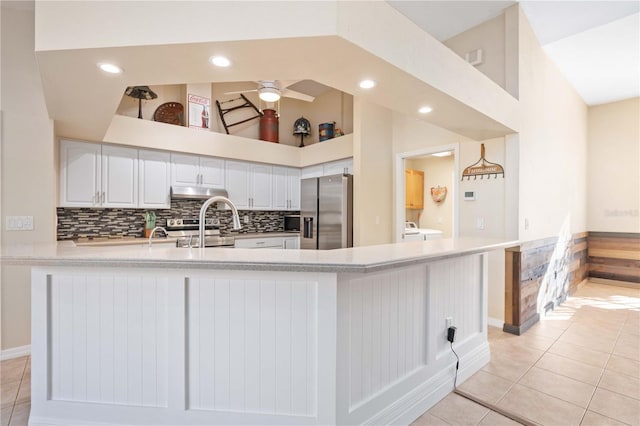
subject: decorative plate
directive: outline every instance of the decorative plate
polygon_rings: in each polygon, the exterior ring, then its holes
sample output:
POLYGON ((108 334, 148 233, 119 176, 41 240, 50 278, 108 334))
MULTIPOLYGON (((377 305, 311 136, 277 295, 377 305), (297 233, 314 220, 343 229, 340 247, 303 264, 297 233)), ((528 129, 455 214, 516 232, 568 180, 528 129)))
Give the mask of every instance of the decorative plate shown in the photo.
POLYGON ((154 114, 154 120, 160 122, 177 125, 182 125, 183 123, 184 108, 183 105, 177 102, 168 102, 159 106, 156 110, 154 114))
POLYGON ((447 189, 445 185, 445 187, 436 186, 438 187, 432 187, 431 190, 431 195, 434 202, 438 203, 443 202, 445 198, 447 193, 447 189))

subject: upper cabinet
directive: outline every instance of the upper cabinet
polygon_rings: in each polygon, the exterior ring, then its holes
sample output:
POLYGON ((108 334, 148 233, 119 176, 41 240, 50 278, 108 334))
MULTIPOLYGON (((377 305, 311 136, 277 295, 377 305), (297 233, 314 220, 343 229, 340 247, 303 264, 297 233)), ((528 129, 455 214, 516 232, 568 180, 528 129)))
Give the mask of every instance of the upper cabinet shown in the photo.
POLYGON ((353 158, 346 158, 348 159, 339 160, 311 166, 304 167, 302 170, 302 179, 309 178, 340 174, 353 174, 353 158))
POLYGON ((60 144, 60 183, 59 188, 60 206, 73 207, 95 207, 100 205, 102 197, 101 176, 101 145, 75 142, 62 140, 60 144))
POLYGON ((405 169, 405 208, 410 209, 423 209, 424 203, 424 172, 410 169, 405 169))
POLYGON ((171 184, 174 186, 198 186, 212 188, 225 189, 225 160, 220 158, 171 153, 171 184))
POLYGON ((272 207, 276 210, 300 210, 300 187, 301 173, 300 169, 288 167, 277 166, 273 166, 272 179, 272 207))
POLYGON ((165 209, 171 207, 170 193, 171 177, 171 170, 170 155, 168 152, 145 150, 139 150, 138 154, 139 184, 139 207, 144 208, 160 208, 165 209))
POLYGON ((68 141, 60 141, 60 206, 71 207, 137 207, 138 201, 138 174, 137 149, 68 141))
POLYGON ((257 210, 272 210, 272 166, 263 164, 252 163, 237 161, 226 161, 226 172, 227 190, 230 198, 234 203, 238 209, 257 210))
POLYGON ((138 201, 138 153, 137 149, 104 145, 102 145, 102 207, 137 207, 138 201))

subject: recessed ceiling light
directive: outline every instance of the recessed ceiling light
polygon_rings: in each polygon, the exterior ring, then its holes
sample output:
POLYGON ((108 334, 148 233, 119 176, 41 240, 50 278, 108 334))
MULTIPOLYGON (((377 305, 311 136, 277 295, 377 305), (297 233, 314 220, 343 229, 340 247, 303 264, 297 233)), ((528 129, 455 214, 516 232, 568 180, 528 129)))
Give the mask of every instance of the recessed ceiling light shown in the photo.
POLYGON ((367 80, 362 80, 359 84, 360 88, 367 89, 369 89, 375 87, 376 83, 376 82, 372 80, 366 79, 367 80))
POLYGON ((220 67, 227 67, 231 65, 231 63, 229 59, 223 56, 213 56, 208 60, 214 65, 220 67))
POLYGON ((444 151, 446 152, 441 152, 432 154, 433 156, 440 157, 444 157, 449 156, 453 153, 450 151, 444 151))
POLYGON ((116 65, 109 63, 99 63, 98 66, 102 71, 112 74, 119 74, 123 72, 122 68, 116 65))
POLYGON ((422 106, 424 107, 420 107, 418 111, 419 113, 424 114, 430 113, 432 110, 432 108, 428 106, 422 106))

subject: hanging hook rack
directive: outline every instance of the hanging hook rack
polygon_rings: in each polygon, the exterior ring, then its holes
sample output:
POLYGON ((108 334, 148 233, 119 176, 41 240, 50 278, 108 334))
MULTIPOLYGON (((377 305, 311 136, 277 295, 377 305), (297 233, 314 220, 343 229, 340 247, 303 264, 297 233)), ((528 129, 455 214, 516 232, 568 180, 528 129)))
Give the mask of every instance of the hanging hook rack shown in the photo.
POLYGON ((475 163, 471 165, 464 169, 461 180, 464 180, 465 176, 469 181, 473 175, 475 181, 479 175, 482 180, 485 175, 489 178, 493 175, 496 179, 500 174, 504 179, 504 169, 501 165, 486 160, 485 155, 485 148, 484 144, 481 144, 481 158, 475 163))

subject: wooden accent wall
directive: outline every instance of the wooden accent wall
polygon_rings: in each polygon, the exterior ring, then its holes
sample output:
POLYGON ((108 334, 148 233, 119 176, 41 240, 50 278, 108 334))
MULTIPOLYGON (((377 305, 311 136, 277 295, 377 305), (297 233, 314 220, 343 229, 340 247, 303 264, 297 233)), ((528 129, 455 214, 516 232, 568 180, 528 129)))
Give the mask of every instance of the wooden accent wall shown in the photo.
POLYGON ((541 311, 552 309, 564 300, 577 289, 578 284, 586 278, 588 273, 587 232, 562 239, 557 237, 531 241, 505 250, 505 318, 504 331, 519 335, 523 333, 539 320, 541 311))
POLYGON ((633 233, 589 232, 588 241, 589 269, 589 277, 601 278, 636 283, 640 283, 640 234, 633 233))

